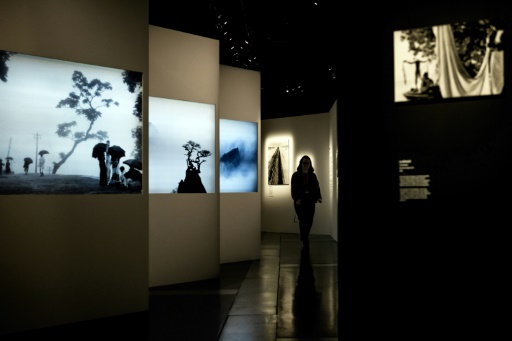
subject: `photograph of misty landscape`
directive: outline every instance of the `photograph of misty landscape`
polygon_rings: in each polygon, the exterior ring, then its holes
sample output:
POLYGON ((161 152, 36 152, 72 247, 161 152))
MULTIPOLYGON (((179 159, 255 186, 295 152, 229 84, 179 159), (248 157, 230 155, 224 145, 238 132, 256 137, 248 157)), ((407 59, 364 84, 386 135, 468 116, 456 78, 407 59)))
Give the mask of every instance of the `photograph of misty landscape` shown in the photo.
POLYGON ((216 175, 215 168, 216 161, 215 146, 215 105, 209 104, 155 97, 149 96, 149 162, 148 173, 150 194, 178 193, 215 193, 215 179, 216 175))
POLYGON ((0 137, 0 194, 88 194, 141 193, 142 167, 142 73, 40 57, 8 51, 0 50, 0 137), (103 156, 105 160, 105 167, 100 166, 103 156), (104 174, 101 181, 100 173, 104 174), (106 146, 113 147, 107 150, 106 146))
POLYGON ((258 192, 258 175, 257 171, 258 163, 258 126, 256 122, 249 122, 224 119, 219 119, 219 147, 220 161, 219 165, 220 189, 220 193, 249 192, 258 192))

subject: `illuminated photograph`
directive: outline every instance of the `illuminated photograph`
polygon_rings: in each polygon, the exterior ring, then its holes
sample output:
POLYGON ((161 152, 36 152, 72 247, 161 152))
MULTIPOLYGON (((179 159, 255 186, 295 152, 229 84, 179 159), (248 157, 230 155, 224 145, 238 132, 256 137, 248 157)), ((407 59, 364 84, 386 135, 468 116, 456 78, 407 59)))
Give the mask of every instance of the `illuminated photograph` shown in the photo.
POLYGON ((219 164, 220 186, 220 193, 235 192, 258 192, 258 175, 257 171, 258 163, 258 127, 256 122, 248 122, 223 119, 219 119, 219 140, 220 160, 219 164))
POLYGON ((394 74, 395 102, 407 102, 431 100, 441 100, 451 98, 487 96, 501 95, 504 85, 504 57, 502 37, 504 33, 502 21, 484 19, 482 20, 395 31, 394 35, 394 74))
POLYGON ((0 194, 101 194, 142 193, 142 73, 47 58, 0 50, 0 150, 0 194))
POLYGON ((268 143, 267 154, 269 158, 268 163, 268 185, 289 185, 290 174, 289 173, 289 143, 287 139, 277 140, 268 143))
POLYGON ((210 104, 170 99, 149 96, 149 162, 148 173, 150 194, 169 193, 215 193, 215 106, 210 104))

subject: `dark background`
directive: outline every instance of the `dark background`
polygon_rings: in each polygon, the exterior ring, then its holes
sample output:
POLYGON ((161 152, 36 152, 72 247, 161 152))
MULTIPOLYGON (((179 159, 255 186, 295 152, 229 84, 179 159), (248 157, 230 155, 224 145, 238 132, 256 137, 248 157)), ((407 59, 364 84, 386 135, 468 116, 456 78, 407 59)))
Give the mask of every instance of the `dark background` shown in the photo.
MULTIPOLYGON (((185 1, 174 1, 171 24, 164 24, 160 13, 155 14, 157 1, 150 0, 150 24, 202 35, 179 26, 178 15, 190 22, 197 19, 208 27, 219 8, 244 21, 254 34, 254 48, 261 62, 254 70, 261 71, 262 89, 262 120, 273 118, 328 112, 336 98, 338 111, 339 189, 338 211, 339 245, 339 338, 347 340, 370 340, 387 337, 394 340, 435 339, 499 339, 505 331, 504 307, 508 307, 510 282, 507 278, 510 257, 508 231, 511 182, 510 85, 511 76, 510 27, 505 29, 505 88, 501 97, 454 100, 442 103, 397 105, 393 102, 393 31, 434 25, 501 17, 510 22, 511 6, 494 0, 476 3, 457 1, 428 2, 342 3, 318 1, 328 9, 312 18, 311 1, 243 1, 243 13, 226 11, 227 1, 203 1, 190 13, 185 1), (399 203, 398 161, 405 153, 431 171, 432 200, 399 203), (288 96, 283 88, 293 89, 300 79, 308 93, 288 96), (325 79, 322 74, 333 65, 333 73, 325 79)), ((226 43, 221 40, 221 64, 236 66, 226 53, 226 43)))
POLYGON ((438 2, 387 3, 366 8, 367 4, 356 4, 352 14, 361 20, 344 21, 345 14, 340 14, 340 32, 347 33, 340 45, 340 80, 338 103, 338 127, 340 164, 339 231, 340 255, 340 338, 358 335, 357 340, 386 335, 396 340, 451 338, 496 339, 505 329, 504 317, 498 309, 500 305, 509 303, 508 290, 510 282, 503 273, 510 259, 506 223, 509 219, 510 168, 510 79, 510 28, 505 30, 505 87, 503 96, 429 104, 396 105, 393 101, 393 31, 403 29, 504 16, 510 22, 510 7, 492 0, 475 4, 451 1, 438 2), (398 162, 405 150, 413 160, 424 160, 431 171, 433 200, 399 203, 398 198, 398 162))
POLYGON ((329 112, 335 102, 337 78, 336 69, 337 40, 341 38, 336 28, 338 11, 336 2, 332 0, 280 0, 276 1, 264 0, 150 0, 149 24, 219 40, 220 62, 222 64, 261 72, 261 120, 329 112))

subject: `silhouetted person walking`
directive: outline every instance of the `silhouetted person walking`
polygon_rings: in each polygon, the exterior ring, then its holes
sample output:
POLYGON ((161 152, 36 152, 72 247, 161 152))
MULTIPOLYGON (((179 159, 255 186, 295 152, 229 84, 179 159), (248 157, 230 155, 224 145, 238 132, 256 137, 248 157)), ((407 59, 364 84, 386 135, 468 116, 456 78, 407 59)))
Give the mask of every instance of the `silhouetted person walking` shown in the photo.
POLYGON ((293 174, 291 180, 291 195, 294 202, 294 208, 299 221, 300 237, 305 248, 309 248, 309 234, 312 227, 315 210, 315 205, 322 202, 322 197, 318 180, 311 162, 310 156, 304 155, 300 160, 297 170, 293 174))

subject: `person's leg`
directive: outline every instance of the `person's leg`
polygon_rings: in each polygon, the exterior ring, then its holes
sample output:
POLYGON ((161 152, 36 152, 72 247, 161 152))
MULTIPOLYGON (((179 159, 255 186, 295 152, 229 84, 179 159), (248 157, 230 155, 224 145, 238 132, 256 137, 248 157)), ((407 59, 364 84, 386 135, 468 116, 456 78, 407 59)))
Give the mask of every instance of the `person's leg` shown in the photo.
POLYGON ((305 218, 305 214, 303 205, 294 205, 295 211, 296 212, 299 223, 300 240, 303 241, 303 239, 305 235, 305 223, 306 219, 305 218))
POLYGON ((309 235, 312 227, 314 214, 315 212, 315 205, 306 205, 304 208, 303 221, 303 225, 301 229, 302 239, 303 243, 305 247, 309 247, 309 235))

